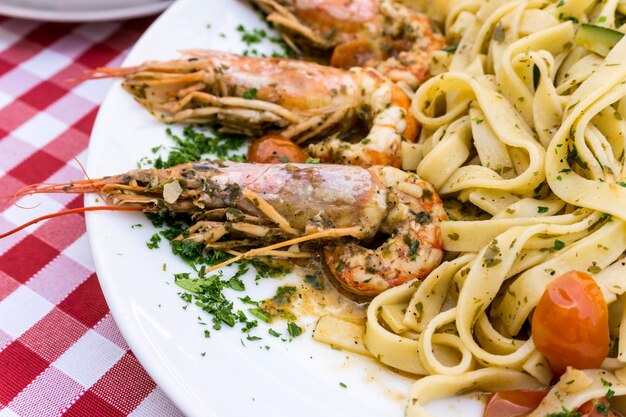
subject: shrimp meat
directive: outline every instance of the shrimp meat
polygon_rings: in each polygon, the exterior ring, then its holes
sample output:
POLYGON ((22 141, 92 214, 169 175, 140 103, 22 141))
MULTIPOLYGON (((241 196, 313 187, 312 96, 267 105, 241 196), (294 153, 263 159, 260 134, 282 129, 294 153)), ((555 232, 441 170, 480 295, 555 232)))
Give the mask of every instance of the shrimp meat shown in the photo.
POLYGON ((380 165, 401 166, 401 141, 415 141, 419 126, 409 111, 410 100, 404 91, 374 70, 365 68, 346 70, 291 59, 247 57, 219 52, 194 50, 185 52, 190 58, 164 62, 152 61, 134 68, 102 68, 95 71, 99 75, 124 77, 123 87, 142 105, 156 117, 164 122, 219 123, 222 131, 256 137, 268 134, 280 134, 300 144, 309 141, 316 141, 306 149, 310 156, 329 162, 367 166, 380 165))
POLYGON ((140 169, 113 176, 25 189, 19 195, 42 193, 99 193, 111 207, 154 212, 187 213, 192 225, 177 240, 203 245, 208 250, 225 250, 238 255, 233 260, 255 256, 290 255, 288 251, 276 251, 297 243, 323 249, 323 257, 331 272, 348 291, 357 294, 371 296, 412 279, 423 278, 439 264, 443 255, 440 223, 447 219, 442 202, 432 186, 413 174, 391 167, 374 166, 367 169, 355 166, 314 164, 259 164, 201 161, 160 170, 140 169), (379 234, 387 238, 378 248, 366 247, 379 234))
POLYGON ((373 67, 394 81, 412 90, 416 89, 428 76, 432 52, 440 49, 446 45, 442 35, 434 31, 427 17, 409 6, 393 0, 249 0, 266 14, 268 19, 282 34, 286 42, 297 50, 325 51, 331 54, 330 61, 331 65, 347 69, 356 66, 373 67))

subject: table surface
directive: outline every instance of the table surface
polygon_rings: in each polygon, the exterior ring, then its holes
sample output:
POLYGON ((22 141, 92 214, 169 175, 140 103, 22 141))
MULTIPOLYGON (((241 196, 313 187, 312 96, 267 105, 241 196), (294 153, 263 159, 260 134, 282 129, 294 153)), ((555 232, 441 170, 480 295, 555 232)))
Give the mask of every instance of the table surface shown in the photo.
MULTIPOLYGON (((51 416, 182 416, 182 414, 155 384, 129 349, 112 318, 95 274, 82 214, 72 214, 37 224, 0 241, 0 416, 44 417, 51 416)), ((83 76, 85 70, 101 66, 118 66, 128 50, 151 23, 153 18, 138 19, 122 23, 57 24, 0 18, 0 195, 10 195, 26 185, 41 182, 61 182, 84 177, 80 164, 86 162, 88 140, 98 109, 110 84, 108 80, 67 83, 69 79, 83 76)), ((2 206, 6 200, 0 200, 0 234, 40 215, 82 206, 82 195, 39 195, 28 200, 29 206, 2 206)))

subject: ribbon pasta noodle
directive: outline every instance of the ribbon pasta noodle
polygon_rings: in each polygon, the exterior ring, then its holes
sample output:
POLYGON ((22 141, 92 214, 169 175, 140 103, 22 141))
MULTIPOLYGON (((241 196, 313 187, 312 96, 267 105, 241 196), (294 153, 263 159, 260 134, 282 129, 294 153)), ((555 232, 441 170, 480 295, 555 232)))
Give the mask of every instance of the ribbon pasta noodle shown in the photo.
POLYGON ((445 27, 447 39, 458 45, 455 53, 435 52, 432 77, 417 90, 410 110, 423 126, 419 142, 423 156, 416 169, 419 176, 433 184, 444 199, 473 204, 485 212, 490 218, 445 221, 441 229, 448 258, 423 281, 410 282, 380 294, 369 305, 363 342, 370 354, 382 363, 417 376, 407 407, 407 417, 431 416, 422 406, 427 401, 472 390, 521 389, 548 385, 553 377, 545 358, 538 352, 524 328, 548 283, 573 268, 591 273, 601 289, 615 324, 610 333, 619 340, 617 357, 606 358, 600 370, 568 370, 532 415, 537 417, 567 409, 574 410, 588 400, 605 396, 607 380, 616 396, 626 395, 626 210, 626 36, 604 57, 575 44, 577 25, 586 22, 626 32, 626 26, 617 26, 626 9, 622 1, 594 2, 590 0, 464 0, 449 3, 445 27))

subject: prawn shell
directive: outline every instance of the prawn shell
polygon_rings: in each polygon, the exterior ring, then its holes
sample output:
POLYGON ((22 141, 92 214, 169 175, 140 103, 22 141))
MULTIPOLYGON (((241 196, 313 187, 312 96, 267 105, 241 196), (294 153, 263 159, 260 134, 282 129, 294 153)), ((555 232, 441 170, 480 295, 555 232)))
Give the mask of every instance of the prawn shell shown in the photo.
POLYGON ((389 238, 375 248, 369 248, 356 241, 346 243, 334 242, 324 248, 324 256, 330 270, 340 283, 349 291, 359 295, 374 296, 387 289, 414 279, 423 279, 440 264, 444 253, 440 225, 447 217, 441 200, 432 186, 415 175, 390 167, 372 167, 369 171, 376 171, 387 188, 387 209, 385 218, 378 231, 389 234, 389 238))

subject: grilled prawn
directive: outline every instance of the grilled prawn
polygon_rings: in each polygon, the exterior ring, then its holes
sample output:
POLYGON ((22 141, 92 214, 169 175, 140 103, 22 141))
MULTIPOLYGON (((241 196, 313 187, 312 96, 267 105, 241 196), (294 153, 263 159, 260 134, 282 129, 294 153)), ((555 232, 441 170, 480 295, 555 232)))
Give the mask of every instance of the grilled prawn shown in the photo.
POLYGON ((246 57, 226 53, 194 50, 185 52, 190 58, 164 62, 153 61, 133 68, 100 68, 95 73, 104 76, 117 76, 125 78, 123 86, 142 105, 161 121, 198 123, 219 122, 222 131, 256 137, 272 133, 278 133, 300 144, 307 141, 316 141, 306 149, 311 156, 329 162, 366 166, 379 165, 401 166, 401 140, 415 141, 418 128, 417 122, 409 112, 410 100, 400 88, 372 69, 356 68, 348 71, 307 62, 286 59, 246 57))
POLYGON ((267 20, 280 30, 285 40, 295 49, 314 50, 322 50, 332 54, 330 60, 331 65, 346 69, 356 66, 373 67, 394 81, 408 87, 413 90, 428 77, 431 53, 445 46, 445 39, 439 34, 434 32, 426 16, 408 6, 394 0, 249 0, 267 14, 267 20))
POLYGON ((164 211, 190 214, 193 223, 185 234, 176 239, 204 245, 208 249, 225 250, 237 255, 228 262, 256 256, 275 256, 292 257, 307 256, 305 252, 294 252, 285 249, 295 244, 304 244, 303 248, 323 244, 323 254, 329 269, 347 290, 355 294, 374 295, 414 278, 423 278, 440 263, 443 253, 439 223, 447 218, 442 203, 432 186, 412 174, 390 167, 377 166, 366 169, 354 166, 311 164, 258 164, 200 161, 161 170, 141 169, 114 176, 22 190, 18 195, 41 193, 76 193, 99 192, 112 208, 150 212, 164 211), (362 246, 378 235, 389 235, 381 247, 373 249, 362 246))

